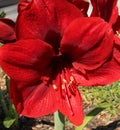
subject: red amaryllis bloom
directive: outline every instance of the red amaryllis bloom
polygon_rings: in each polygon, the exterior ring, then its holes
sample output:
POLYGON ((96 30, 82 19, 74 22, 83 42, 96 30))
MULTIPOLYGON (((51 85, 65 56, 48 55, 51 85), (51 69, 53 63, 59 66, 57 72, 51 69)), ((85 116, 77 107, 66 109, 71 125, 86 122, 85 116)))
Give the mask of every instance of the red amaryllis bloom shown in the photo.
POLYGON ((73 5, 63 0, 49 0, 45 1, 41 0, 33 0, 31 3, 24 4, 24 8, 20 6, 19 14, 16 27, 17 27, 17 35, 18 39, 15 43, 3 45, 0 49, 0 65, 10 78, 10 85, 11 97, 19 114, 30 117, 38 117, 46 115, 54 112, 58 110, 66 116, 68 117, 68 119, 76 125, 80 125, 82 123, 83 119, 82 101, 77 87, 79 85, 102 85, 118 80, 120 76, 120 67, 114 59, 113 57, 114 35, 112 30, 110 26, 103 20, 99 18, 83 18, 80 10, 73 5))
POLYGON ((12 42, 15 41, 16 38, 15 33, 15 29, 14 31, 15 25, 15 24, 12 20, 5 18, 0 18, 0 42, 4 43, 8 42, 12 42))
POLYGON ((91 0, 93 6, 93 10, 91 16, 98 16, 102 18, 110 24, 114 32, 114 38, 115 42, 114 51, 114 57, 117 61, 118 62, 120 63, 120 55, 119 57, 120 53, 120 17, 118 13, 118 9, 117 4, 118 0, 113 0, 115 1, 111 0, 91 0))

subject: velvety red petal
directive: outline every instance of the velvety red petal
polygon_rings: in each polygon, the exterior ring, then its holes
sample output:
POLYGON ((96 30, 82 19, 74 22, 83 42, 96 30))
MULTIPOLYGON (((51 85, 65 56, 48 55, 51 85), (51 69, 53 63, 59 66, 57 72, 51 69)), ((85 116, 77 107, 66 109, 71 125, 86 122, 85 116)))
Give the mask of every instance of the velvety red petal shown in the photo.
POLYGON ((109 20, 109 24, 112 25, 114 25, 115 24, 118 17, 118 12, 119 14, 118 9, 118 7, 116 5, 112 10, 111 16, 109 20))
POLYGON ((82 13, 86 16, 87 16, 87 12, 89 7, 89 2, 88 2, 84 0, 68 0, 69 2, 73 4, 80 9, 82 13))
POLYGON ((20 12, 24 10, 29 4, 32 0, 20 0, 18 4, 18 12, 20 12))
POLYGON ((44 39, 49 31, 52 30, 56 32, 61 32, 61 34, 68 25, 71 21, 77 17, 81 17, 82 15, 81 11, 79 9, 68 2, 63 0, 51 0, 47 1, 39 0, 33 0, 24 10, 19 13, 17 21, 17 33, 18 39, 37 38, 44 39))
POLYGON ((48 87, 46 84, 42 83, 41 83, 38 85, 28 86, 24 86, 24 85, 16 82, 12 80, 11 83, 10 87, 11 97, 14 104, 19 114, 25 116, 34 118, 39 117, 46 115, 47 115, 56 111, 57 109, 57 96, 56 92, 52 87, 48 87))
POLYGON ((14 27, 15 27, 15 23, 11 20, 6 18, 0 18, 0 42, 4 43, 8 42, 12 42, 15 41, 16 37, 14 27))
POLYGON ((114 36, 115 44, 118 46, 120 46, 120 38, 119 34, 115 34, 114 36))
POLYGON ((117 7, 117 0, 91 0, 91 2, 93 6, 93 10, 91 16, 99 16, 105 20, 106 21, 111 23, 112 25, 116 20, 118 15, 118 11, 116 5, 117 7))
POLYGON ((110 26, 100 18, 81 18, 74 20, 68 27, 65 31, 61 44, 61 48, 60 49, 62 53, 67 55, 72 61, 74 67, 79 70, 84 71, 84 69, 88 69, 89 70, 94 69, 98 67, 106 61, 106 59, 108 59, 112 51, 113 45, 114 35, 110 26), (103 27, 104 25, 104 29, 103 27))
MULTIPOLYGON (((74 95, 71 93, 65 95, 65 98, 62 97, 61 100, 59 111, 63 113, 71 122, 77 126, 81 125, 83 122, 84 116, 83 112, 82 99, 80 95, 80 93, 77 89, 75 95, 74 95)), ((76 85, 75 87, 77 87, 76 85)))
POLYGON ((119 64, 120 62, 120 37, 119 37, 115 35, 114 37, 115 41, 114 51, 113 55, 115 59, 119 64))
POLYGON ((113 26, 113 29, 116 35, 117 34, 119 33, 120 35, 120 16, 118 16, 117 20, 113 26))
POLYGON ((12 27, 13 28, 15 28, 15 22, 10 19, 6 18, 0 18, 0 21, 12 27))
POLYGON ((48 74, 48 70, 50 62, 51 61, 54 54, 52 47, 46 43, 42 41, 38 40, 26 39, 28 40, 22 40, 18 41, 15 43, 11 44, 7 44, 5 45, 0 48, 0 64, 3 69, 8 76, 13 79, 17 81, 21 81, 25 83, 25 84, 29 83, 28 84, 32 83, 37 82, 39 81, 41 76, 46 75, 48 74))
POLYGON ((96 86, 101 85, 105 85, 116 81, 120 79, 120 64, 117 63, 116 60, 112 59, 111 60, 107 62, 99 68, 95 70, 91 71, 87 71, 86 74, 87 75, 83 75, 78 71, 77 71, 74 69, 71 70, 71 72, 74 76, 77 82, 82 86, 89 86, 94 85, 96 86))

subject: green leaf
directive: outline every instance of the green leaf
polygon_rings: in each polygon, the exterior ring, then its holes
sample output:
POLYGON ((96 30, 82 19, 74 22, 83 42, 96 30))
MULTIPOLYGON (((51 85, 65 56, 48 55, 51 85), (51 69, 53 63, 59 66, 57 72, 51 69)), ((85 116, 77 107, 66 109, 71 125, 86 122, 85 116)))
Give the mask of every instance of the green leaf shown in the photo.
POLYGON ((3 45, 0 41, 0 47, 3 45))
POLYGON ((3 122, 3 125, 7 128, 9 128, 15 123, 16 119, 17 118, 6 117, 3 122))
POLYGON ((15 109, 13 104, 11 104, 11 106, 9 110, 9 113, 6 117, 3 122, 3 125, 7 128, 9 128, 14 125, 17 120, 18 122, 18 116, 15 109))
POLYGON ((103 103, 99 104, 99 107, 106 108, 108 108, 112 106, 113 105, 111 101, 111 103, 104 102, 106 103, 103 103))
POLYGON ((99 108, 96 108, 86 115, 83 123, 81 126, 75 128, 77 129, 74 130, 83 130, 83 129, 87 124, 90 120, 91 120, 98 114, 106 108, 101 108, 103 107, 99 108))
POLYGON ((3 11, 1 12, 0 13, 0 18, 4 18, 6 15, 7 14, 3 11))
POLYGON ((3 122, 3 125, 7 128, 9 128, 15 124, 15 122, 18 122, 18 116, 13 104, 11 104, 11 106, 9 110, 9 113, 6 117, 3 122))

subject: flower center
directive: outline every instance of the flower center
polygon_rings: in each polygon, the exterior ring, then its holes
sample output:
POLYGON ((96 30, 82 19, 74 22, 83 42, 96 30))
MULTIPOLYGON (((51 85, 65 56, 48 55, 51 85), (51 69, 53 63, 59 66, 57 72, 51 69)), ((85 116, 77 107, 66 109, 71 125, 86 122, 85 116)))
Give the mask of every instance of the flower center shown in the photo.
POLYGON ((61 85, 60 83, 60 85, 56 85, 56 87, 55 86, 54 84, 53 88, 59 88, 61 87, 62 89, 65 88, 65 87, 67 85, 71 82, 73 78, 69 78, 71 77, 70 69, 72 66, 70 61, 68 57, 64 54, 59 54, 54 57, 52 63, 51 61, 52 65, 51 63, 52 69, 52 75, 53 75, 52 79, 56 79, 56 78, 59 74, 60 78, 59 76, 60 80, 61 85), (67 84, 65 85, 65 82, 67 84))
POLYGON ((72 115, 74 115, 74 113, 73 108, 71 102, 72 98, 76 96, 77 87, 77 83, 75 79, 72 75, 70 70, 71 70, 72 67, 71 62, 68 57, 64 54, 59 54, 54 57, 52 63, 51 61, 52 70, 50 82, 51 86, 56 92, 60 93, 60 95, 58 94, 62 100, 66 102, 66 105, 67 103, 70 111, 71 116, 72 115))
POLYGON ((59 50, 61 38, 60 33, 58 33, 53 30, 49 30, 46 35, 45 38, 45 42, 49 43, 54 49, 57 55, 59 52, 59 50))

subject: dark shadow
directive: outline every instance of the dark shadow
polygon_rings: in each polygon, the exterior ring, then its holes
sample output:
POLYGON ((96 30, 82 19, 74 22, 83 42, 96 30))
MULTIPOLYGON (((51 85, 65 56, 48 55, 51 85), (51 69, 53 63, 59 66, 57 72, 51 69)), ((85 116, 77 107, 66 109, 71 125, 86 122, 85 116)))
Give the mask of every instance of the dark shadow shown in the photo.
POLYGON ((16 130, 32 130, 32 126, 34 126, 38 124, 46 125, 50 126, 54 126, 54 123, 49 120, 51 119, 49 119, 51 116, 51 114, 49 118, 49 116, 45 116, 39 119, 30 118, 22 116, 19 118, 19 129, 16 130))
POLYGON ((30 128, 36 124, 36 120, 33 118, 29 118, 22 116, 19 118, 19 130, 32 130, 32 128, 30 128))
POLYGON ((115 121, 105 126, 99 126, 96 128, 91 129, 93 130, 114 130, 119 127, 120 127, 120 120, 116 120, 118 121, 115 121))
POLYGON ((42 120, 38 123, 41 124, 46 124, 47 125, 54 126, 54 123, 52 122, 47 121, 43 120, 42 120))

